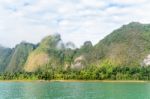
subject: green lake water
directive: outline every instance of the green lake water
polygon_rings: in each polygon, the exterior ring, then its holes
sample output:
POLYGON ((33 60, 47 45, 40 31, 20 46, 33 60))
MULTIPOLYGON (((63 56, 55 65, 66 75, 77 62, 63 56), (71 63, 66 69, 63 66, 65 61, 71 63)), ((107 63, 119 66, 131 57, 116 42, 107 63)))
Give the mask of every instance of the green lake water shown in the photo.
POLYGON ((97 82, 0 82, 0 99, 150 99, 150 83, 147 82, 143 83, 115 83, 97 82))

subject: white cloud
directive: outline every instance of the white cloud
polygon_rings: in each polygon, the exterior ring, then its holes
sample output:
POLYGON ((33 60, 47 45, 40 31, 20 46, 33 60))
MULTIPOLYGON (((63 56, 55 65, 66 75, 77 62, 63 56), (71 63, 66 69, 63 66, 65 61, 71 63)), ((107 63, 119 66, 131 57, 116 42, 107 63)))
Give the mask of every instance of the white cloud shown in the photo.
POLYGON ((82 6, 95 7, 96 7, 100 8, 101 6, 101 8, 107 5, 105 1, 103 0, 99 1, 101 0, 81 0, 82 6))
POLYGON ((147 2, 149 0, 111 0, 112 2, 120 4, 139 4, 147 2))
POLYGON ((65 42, 69 41, 73 41, 76 45, 80 46, 83 42, 87 40, 91 40, 95 45, 99 40, 103 38, 113 30, 119 27, 123 24, 126 24, 132 21, 137 21, 145 23, 150 23, 150 12, 149 14, 150 6, 150 1, 146 0, 0 0, 0 44, 12 47, 16 44, 24 40, 35 43, 40 41, 44 36, 52 34, 58 32, 62 34, 62 38, 65 42))

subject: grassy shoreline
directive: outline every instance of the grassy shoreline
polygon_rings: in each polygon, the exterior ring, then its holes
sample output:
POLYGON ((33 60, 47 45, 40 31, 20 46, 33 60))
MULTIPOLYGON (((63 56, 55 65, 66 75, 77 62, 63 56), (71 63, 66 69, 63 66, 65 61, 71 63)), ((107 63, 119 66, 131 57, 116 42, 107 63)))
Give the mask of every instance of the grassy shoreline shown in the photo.
POLYGON ((50 80, 53 82, 150 82, 150 81, 136 80, 50 80))
POLYGON ((117 83, 125 83, 123 82, 128 83, 128 82, 131 83, 133 82, 134 83, 139 83, 150 82, 150 81, 138 80, 0 80, 0 82, 104 82, 117 83))

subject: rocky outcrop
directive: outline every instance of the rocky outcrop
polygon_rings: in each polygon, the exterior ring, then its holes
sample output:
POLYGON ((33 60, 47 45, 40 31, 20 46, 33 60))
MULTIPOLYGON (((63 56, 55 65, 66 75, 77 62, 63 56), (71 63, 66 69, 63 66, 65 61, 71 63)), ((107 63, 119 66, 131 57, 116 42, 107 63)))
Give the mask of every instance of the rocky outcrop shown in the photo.
POLYGON ((142 67, 143 66, 150 66, 150 53, 143 61, 142 67))
POLYGON ((84 56, 82 55, 80 56, 76 58, 75 58, 74 62, 71 67, 72 69, 76 69, 79 70, 84 68, 86 63, 86 60, 84 56))

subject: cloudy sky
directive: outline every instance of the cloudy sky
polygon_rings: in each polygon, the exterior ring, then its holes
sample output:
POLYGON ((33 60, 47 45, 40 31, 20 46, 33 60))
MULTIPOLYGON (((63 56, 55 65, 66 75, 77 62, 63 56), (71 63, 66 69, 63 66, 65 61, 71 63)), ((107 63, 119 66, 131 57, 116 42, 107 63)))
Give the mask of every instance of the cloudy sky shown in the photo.
POLYGON ((0 44, 9 47, 13 47, 22 41, 25 41, 35 43, 39 42, 44 36, 56 33, 60 33, 64 42, 70 41, 74 42, 79 47, 84 41, 91 40, 94 44, 107 35, 113 30, 116 29, 122 25, 128 23, 132 21, 136 21, 144 23, 150 23, 150 0, 0 0, 0 44))

